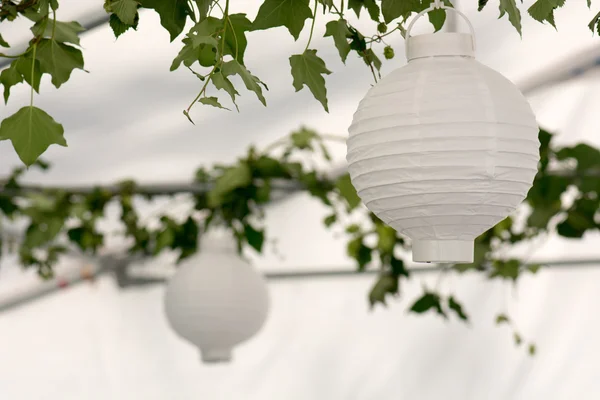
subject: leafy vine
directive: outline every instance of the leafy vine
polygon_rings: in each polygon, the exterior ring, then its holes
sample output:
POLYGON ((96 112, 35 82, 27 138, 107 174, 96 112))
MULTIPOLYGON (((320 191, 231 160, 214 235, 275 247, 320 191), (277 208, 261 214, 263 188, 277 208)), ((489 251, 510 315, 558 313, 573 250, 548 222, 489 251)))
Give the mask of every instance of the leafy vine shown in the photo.
MULTIPOLYGON (((324 15, 334 19, 325 22, 325 37, 331 37, 343 63, 353 51, 368 67, 375 81, 379 78, 382 65, 376 45, 382 44, 384 59, 394 58, 394 50, 384 39, 391 34, 405 34, 404 25, 411 16, 428 8, 434 0, 347 0, 315 0, 311 7, 311 0, 263 0, 258 12, 252 21, 243 13, 232 13, 229 0, 104 0, 104 9, 109 15, 108 23, 117 38, 131 29, 137 29, 140 17, 140 9, 153 9, 160 17, 161 24, 169 33, 171 42, 181 36, 189 19, 194 23, 182 39, 183 46, 171 65, 171 71, 185 65, 200 82, 199 90, 183 113, 192 122, 191 110, 196 103, 226 109, 218 97, 207 94, 209 87, 226 93, 237 110, 236 98, 241 94, 231 79, 238 75, 247 90, 253 92, 262 104, 267 105, 263 90, 268 90, 267 84, 251 73, 244 61, 249 32, 285 27, 296 41, 307 26, 310 31, 305 50, 300 54, 290 55, 290 64, 294 89, 299 92, 306 86, 328 112, 327 92, 325 78, 331 72, 311 44, 320 5, 324 15), (376 26, 374 34, 364 34, 353 25, 346 14, 351 9, 359 18, 363 9, 376 26)), ((33 36, 26 50, 20 54, 11 55, 0 53, 0 57, 14 60, 0 74, 5 103, 9 100, 11 87, 23 82, 39 93, 42 74, 50 74, 52 83, 57 89, 67 82, 75 69, 85 69, 79 36, 84 29, 78 22, 56 21, 59 0, 1 0, 0 5, 0 22, 5 23, 21 18, 29 19, 33 24, 31 28, 33 36)), ((0 140, 10 140, 17 154, 25 165, 31 165, 52 145, 67 146, 63 126, 42 110, 31 103, 0 123, 0 140)), ((526 11, 535 20, 555 26, 554 12, 565 4, 565 0, 538 0, 526 11)), ((500 17, 505 16, 521 35, 521 12, 516 0, 499 0, 500 17)), ((440 9, 429 12, 429 19, 436 31, 442 28, 446 17, 445 10, 440 9)), ((600 34, 600 12, 588 23, 591 30, 600 34)), ((478 0, 479 11, 488 6, 489 0, 478 0)), ((10 50, 10 45, 0 35, 0 46, 10 50)), ((445 6, 453 6, 449 0, 444 0, 445 6)), ((587 0, 587 5, 591 8, 591 0, 587 0)))
MULTIPOLYGON (((230 165, 217 165, 210 169, 198 168, 193 186, 204 189, 193 193, 194 210, 177 218, 164 210, 154 216, 154 224, 139 217, 135 204, 141 197, 151 199, 161 194, 142 191, 136 183, 129 181, 106 187, 98 187, 88 190, 71 190, 29 187, 19 184, 26 168, 18 168, 0 184, 0 217, 28 221, 24 236, 15 249, 23 266, 37 268, 38 273, 45 278, 52 276, 53 268, 60 256, 69 250, 93 254, 103 247, 107 232, 100 230, 98 222, 105 217, 108 204, 116 204, 120 207, 121 236, 130 243, 129 252, 145 257, 153 257, 165 251, 177 252, 180 261, 197 252, 198 237, 213 225, 225 226, 236 239, 240 250, 248 248, 260 253, 264 251, 266 238, 264 219, 267 205, 275 199, 282 188, 305 191, 330 210, 322 223, 328 228, 344 230, 347 240, 347 255, 355 261, 359 272, 377 266, 381 271, 368 295, 370 305, 385 304, 389 298, 400 296, 402 282, 412 277, 404 261, 411 244, 362 206, 347 174, 331 176, 309 167, 302 160, 305 156, 331 159, 325 142, 345 139, 332 135, 321 135, 310 129, 302 128, 261 151, 251 147, 245 155, 230 165)), ((585 144, 560 148, 552 147, 552 134, 542 130, 539 135, 541 143, 539 173, 518 216, 510 216, 476 239, 475 263, 447 266, 441 273, 471 271, 488 277, 515 283, 523 273, 536 273, 541 267, 521 259, 504 257, 504 250, 518 243, 525 243, 552 232, 566 238, 580 239, 586 232, 599 229, 600 187, 600 150, 585 144)), ((451 314, 463 321, 468 321, 468 313, 454 295, 441 293, 440 286, 424 288, 424 293, 410 304, 409 311, 419 314, 432 312, 444 318, 451 314)), ((504 311, 496 317, 496 322, 511 327, 516 345, 523 343, 522 336, 504 311)), ((47 170, 48 165, 38 160, 34 165, 47 170)), ((527 350, 531 354, 535 353, 535 345, 529 342, 527 350)), ((2 239, 8 240, 0 234, 0 251, 2 239)))

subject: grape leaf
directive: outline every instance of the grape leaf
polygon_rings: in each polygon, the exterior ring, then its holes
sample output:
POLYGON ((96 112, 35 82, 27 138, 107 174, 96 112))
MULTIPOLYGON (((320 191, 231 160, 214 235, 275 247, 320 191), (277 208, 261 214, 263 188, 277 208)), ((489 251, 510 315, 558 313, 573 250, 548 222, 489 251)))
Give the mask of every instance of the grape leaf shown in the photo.
POLYGON ((201 21, 207 17, 211 4, 215 1, 213 0, 195 0, 195 1, 197 5, 200 16, 200 21, 201 21))
POLYGON ((131 28, 136 30, 138 25, 139 19, 139 14, 135 17, 133 25, 129 25, 122 22, 115 14, 111 14, 109 20, 109 24, 112 29, 115 36, 117 38, 131 28))
POLYGON ((52 82, 57 89, 70 78, 71 73, 75 69, 83 69, 84 63, 82 52, 78 49, 72 46, 57 42, 56 40, 42 39, 38 45, 36 59, 39 60, 41 72, 50 74, 52 77, 52 82))
POLYGON ((106 11, 113 12, 124 23, 128 25, 133 25, 137 13, 138 3, 136 0, 114 0, 104 7, 108 10, 106 11))
POLYGON ((169 31, 171 40, 172 41, 182 32, 185 27, 187 16, 193 12, 189 7, 188 0, 140 0, 142 7, 147 8, 154 9, 160 16, 162 26, 169 31))
POLYGON ((261 252, 264 241, 264 231, 255 229, 254 227, 249 224, 244 224, 244 234, 246 237, 248 244, 254 248, 257 252, 261 252))
POLYGON ((354 209, 360 205, 361 201, 357 194, 356 190, 352 184, 350 178, 349 174, 344 174, 334 183, 341 196, 346 200, 347 204, 348 212, 354 209))
POLYGON ((210 105, 214 107, 223 109, 230 110, 227 108, 222 106, 219 102, 217 97, 204 97, 200 99, 199 102, 206 105, 210 105))
POLYGON ((500 0, 499 6, 500 14, 499 18, 502 18, 505 14, 509 14, 508 15, 509 20, 518 32, 520 36, 522 36, 521 21, 521 15, 519 10, 516 4, 516 0, 500 0))
POLYGON ((448 306, 451 310, 455 312, 456 314, 461 320, 468 321, 468 317, 464 312, 462 308, 462 305, 455 300, 453 296, 448 297, 448 306))
POLYGON ((262 30, 280 26, 286 26, 296 41, 304 26, 306 19, 312 18, 312 13, 309 4, 309 0, 265 0, 261 6, 253 23, 253 30, 262 30))
POLYGON ((405 19, 409 17, 411 13, 415 12, 419 12, 422 8, 420 0, 382 0, 381 5, 381 11, 383 15, 385 23, 389 23, 399 17, 403 17, 405 19))
POLYGON ((597 32, 600 36, 600 11, 599 13, 594 16, 594 17, 590 22, 588 26, 589 28, 592 32, 593 33, 597 32))
POLYGON ((257 77, 253 75, 241 64, 237 60, 232 60, 223 64, 222 69, 223 74, 227 77, 236 74, 240 76, 245 85, 247 89, 254 92, 262 104, 266 106, 266 101, 262 93, 262 89, 258 83, 262 83, 257 77))
POLYGON ((527 10, 531 17, 542 23, 547 20, 552 26, 556 28, 554 17, 554 10, 564 5, 565 0, 538 0, 527 10))
POLYGON ((305 84, 308 87, 316 99, 320 102, 328 113, 327 96, 325 81, 322 75, 326 75, 332 73, 327 69, 323 60, 317 56, 316 50, 307 49, 303 54, 297 55, 292 55, 290 58, 291 71, 293 78, 293 85, 296 91, 300 91, 305 84))
POLYGON ((5 103, 7 103, 10 95, 10 88, 15 85, 19 83, 23 82, 23 77, 18 71, 16 67, 16 60, 10 64, 11 65, 0 73, 0 82, 4 87, 4 97, 5 103))
POLYGON ((351 32, 348 28, 346 20, 340 19, 335 21, 331 21, 326 24, 326 28, 325 37, 331 36, 342 60, 344 64, 351 49, 350 45, 348 42, 348 38, 352 36, 351 32))
POLYGON ((247 40, 245 34, 246 31, 250 31, 252 27, 251 21, 247 19, 246 14, 234 14, 229 16, 229 23, 225 32, 225 46, 223 50, 223 54, 229 54, 241 64, 244 65, 244 55, 247 45, 247 40))
POLYGON ((239 94, 235 88, 230 80, 224 75, 222 71, 218 72, 212 73, 211 80, 216 89, 225 90, 230 96, 235 106, 239 110, 235 101, 235 96, 239 94))
POLYGON ((379 276, 377 281, 370 291, 368 296, 370 307, 373 308, 378 302, 386 306, 386 295, 398 295, 399 291, 399 281, 398 277, 387 274, 383 274, 379 276))
POLYGON ((16 152, 21 160, 28 166, 32 165, 37 159, 50 145, 55 144, 66 147, 67 143, 63 136, 64 131, 63 127, 44 111, 36 107, 24 107, 11 116, 4 119, 0 125, 0 140, 10 139, 16 152))
MULTIPOLYGON (((54 29, 51 22, 45 24, 46 26, 45 31, 41 32, 44 24, 43 20, 38 22, 30 28, 35 36, 42 36, 48 38, 53 37, 57 42, 64 43, 71 43, 76 45, 80 45, 80 39, 78 35, 81 32, 86 31, 77 21, 67 22, 56 21, 56 25, 54 29)), ((112 21, 114 13, 110 16, 112 21)), ((119 20, 115 15, 115 19, 119 20)))
POLYGON ((31 52, 26 54, 19 57, 15 62, 16 64, 16 68, 19 73, 28 84, 33 87, 35 91, 39 93, 40 82, 42 75, 39 59, 33 60, 31 52), (32 75, 32 62, 33 64, 33 78, 32 75))
POLYGON ((360 13, 363 7, 367 9, 372 20, 378 22, 379 20, 380 9, 375 0, 348 0, 348 9, 352 9, 356 13, 357 17, 360 17, 360 13))
POLYGON ((7 48, 11 47, 10 46, 2 37, 1 33, 0 36, 0 46, 7 48))
POLYGON ((422 297, 421 297, 411 306, 410 311, 417 313, 424 313, 429 310, 433 309, 439 314, 446 318, 448 318, 441 306, 440 300, 440 296, 435 293, 425 292, 422 297))

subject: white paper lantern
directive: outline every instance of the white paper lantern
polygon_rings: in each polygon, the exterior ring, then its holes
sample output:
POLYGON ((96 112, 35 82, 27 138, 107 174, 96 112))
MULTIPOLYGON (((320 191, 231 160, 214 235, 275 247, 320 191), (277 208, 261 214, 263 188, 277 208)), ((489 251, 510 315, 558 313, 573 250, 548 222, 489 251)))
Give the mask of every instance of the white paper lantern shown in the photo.
POLYGON ((412 239, 413 260, 421 262, 472 262, 475 238, 509 215, 525 198, 535 176, 539 159, 538 125, 529 104, 514 84, 498 73, 475 60, 473 27, 470 35, 461 33, 440 33, 407 37, 407 65, 392 72, 371 88, 358 107, 349 130, 347 161, 352 182, 366 206, 388 225, 412 239))
POLYGON ((199 255, 183 262, 167 286, 165 297, 165 308, 167 319, 176 333, 199 348, 203 362, 210 363, 231 361, 232 347, 254 336, 263 325, 267 317, 269 305, 268 292, 265 280, 252 266, 238 256, 235 243, 230 237, 210 234, 201 238, 201 246, 199 255))

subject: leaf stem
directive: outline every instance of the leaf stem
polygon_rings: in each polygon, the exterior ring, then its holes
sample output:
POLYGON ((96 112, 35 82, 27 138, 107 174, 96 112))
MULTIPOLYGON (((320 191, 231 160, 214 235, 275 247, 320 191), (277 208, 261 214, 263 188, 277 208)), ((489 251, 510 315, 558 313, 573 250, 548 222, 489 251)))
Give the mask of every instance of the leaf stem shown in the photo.
POLYGON ((55 36, 56 24, 56 12, 57 11, 53 10, 53 22, 52 33, 51 40, 54 40, 55 36))
MULTIPOLYGON (((33 45, 33 54, 31 72, 31 81, 30 102, 30 109, 34 108, 33 107, 34 92, 35 80, 35 67, 36 55, 37 47, 37 43, 36 41, 33 45)), ((30 112, 30 116, 32 115, 30 112)))
POLYGON ((310 45, 312 38, 314 30, 315 23, 316 19, 318 2, 317 3, 317 0, 314 1, 313 18, 312 20, 310 32, 307 44, 305 49, 305 53, 307 51, 310 45))

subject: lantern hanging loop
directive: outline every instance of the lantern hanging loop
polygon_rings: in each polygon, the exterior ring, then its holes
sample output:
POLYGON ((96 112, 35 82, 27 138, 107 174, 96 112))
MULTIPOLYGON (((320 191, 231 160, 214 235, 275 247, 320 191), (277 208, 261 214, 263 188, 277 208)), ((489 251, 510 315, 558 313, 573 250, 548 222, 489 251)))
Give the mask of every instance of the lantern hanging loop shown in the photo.
POLYGON ((444 5, 441 0, 437 0, 429 7, 425 9, 415 16, 409 25, 406 31, 406 39, 405 50, 407 58, 409 53, 410 33, 416 21, 427 13, 434 10, 439 9, 447 10, 452 11, 463 17, 469 28, 471 36, 473 51, 475 51, 476 44, 475 39, 475 32, 474 28, 472 24, 468 18, 464 13, 453 7, 449 7, 444 5))

